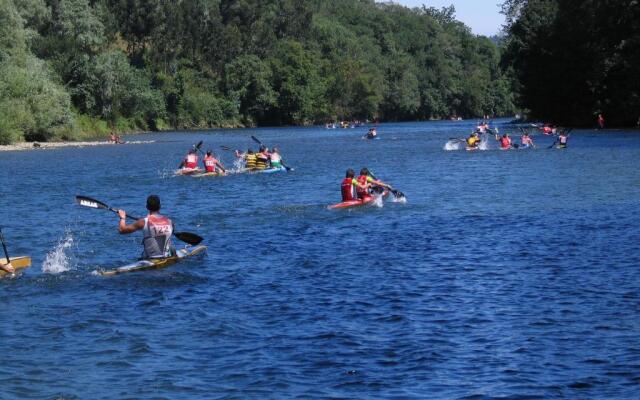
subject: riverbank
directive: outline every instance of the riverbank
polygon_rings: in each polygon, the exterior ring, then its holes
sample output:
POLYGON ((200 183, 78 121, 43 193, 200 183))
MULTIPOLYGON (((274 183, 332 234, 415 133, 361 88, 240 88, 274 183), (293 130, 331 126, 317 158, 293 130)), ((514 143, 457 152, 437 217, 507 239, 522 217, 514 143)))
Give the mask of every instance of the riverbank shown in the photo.
POLYGON ((154 143, 154 140, 148 140, 144 141, 127 141, 119 144, 107 141, 93 141, 71 142, 67 141, 63 142, 27 142, 17 143, 10 145, 0 145, 0 151, 16 151, 39 150, 43 150, 67 147, 88 147, 93 146, 116 145, 139 144, 143 144, 154 143))

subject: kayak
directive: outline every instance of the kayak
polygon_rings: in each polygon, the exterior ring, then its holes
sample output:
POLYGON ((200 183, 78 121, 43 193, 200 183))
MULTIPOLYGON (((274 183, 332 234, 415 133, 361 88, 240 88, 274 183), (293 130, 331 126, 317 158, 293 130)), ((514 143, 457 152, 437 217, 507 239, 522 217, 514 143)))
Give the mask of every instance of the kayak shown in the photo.
POLYGON ((202 177, 213 177, 224 176, 228 175, 226 173, 212 172, 204 172, 200 173, 192 174, 190 176, 199 178, 202 177))
POLYGON ((476 151, 480 149, 477 147, 465 147, 466 151, 476 151))
MULTIPOLYGON (((17 257, 10 257, 10 261, 16 272, 21 271, 19 270, 25 269, 31 266, 31 258, 28 256, 21 256, 17 257)), ((9 273, 1 269, 0 270, 0 279, 7 275, 9 275, 9 273)), ((3 266, 7 264, 5 257, 0 260, 0 265, 3 266)))
POLYGON ((177 250, 176 255, 171 257, 154 259, 144 259, 115 269, 99 271, 98 273, 103 276, 112 276, 124 273, 164 268, 179 262, 183 259, 197 255, 206 251, 207 247, 203 245, 200 245, 177 250))
MULTIPOLYGON (((329 205, 329 209, 339 209, 350 208, 368 205, 372 203, 376 200, 376 196, 368 196, 363 199, 359 199, 348 201, 341 202, 330 206, 329 205)), ((381 196, 385 198, 389 195, 389 191, 385 189, 381 196)))
POLYGON ((284 167, 277 167, 273 168, 269 168, 260 170, 249 171, 251 172, 256 173, 270 173, 287 172, 287 169, 284 167))
POLYGON ((204 170, 199 168, 189 169, 191 168, 183 168, 176 170, 174 174, 180 176, 188 175, 192 175, 202 173, 204 172, 204 170))

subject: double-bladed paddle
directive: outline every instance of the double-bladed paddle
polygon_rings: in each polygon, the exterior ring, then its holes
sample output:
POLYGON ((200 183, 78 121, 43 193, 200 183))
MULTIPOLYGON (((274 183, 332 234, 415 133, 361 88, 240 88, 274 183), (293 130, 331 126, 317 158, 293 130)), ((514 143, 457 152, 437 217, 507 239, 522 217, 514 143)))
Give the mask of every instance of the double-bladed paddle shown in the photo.
MULTIPOLYGON (((401 199, 406 197, 404 193, 398 190, 394 189, 389 185, 389 191, 393 194, 396 199, 401 199)), ((378 180, 378 178, 370 171, 369 170, 369 174, 373 179, 378 180)))
MULTIPOLYGON (((286 166, 282 160, 281 159, 281 164, 287 171, 291 171, 294 169, 291 167, 286 166)), ((252 135, 251 137, 254 141, 262 146, 263 145, 264 145, 259 139, 252 135)))
MULTIPOLYGON (((84 196, 76 196, 75 198, 77 203, 81 206, 89 208, 98 209, 102 209, 107 210, 113 212, 117 214, 118 210, 115 209, 100 201, 84 196)), ((203 238, 193 233, 187 232, 173 232, 173 235, 180 240, 191 245, 196 245, 202 242, 203 238)), ((127 218, 134 220, 138 220, 140 218, 127 214, 127 218)))

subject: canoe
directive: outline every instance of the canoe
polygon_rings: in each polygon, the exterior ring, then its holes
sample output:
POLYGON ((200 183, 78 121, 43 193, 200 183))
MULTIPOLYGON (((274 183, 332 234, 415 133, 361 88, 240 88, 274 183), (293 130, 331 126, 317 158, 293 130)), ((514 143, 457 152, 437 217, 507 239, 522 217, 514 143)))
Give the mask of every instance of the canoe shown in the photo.
MULTIPOLYGON (((378 196, 371 195, 364 198, 365 199, 360 199, 342 202, 329 206, 329 209, 338 209, 351 208, 355 207, 364 206, 373 203, 378 196)), ((389 191, 385 190, 381 195, 384 199, 389 195, 389 191)))
POLYGON ((112 276, 125 273, 164 268, 177 263, 186 258, 191 257, 206 251, 207 247, 203 245, 200 245, 177 250, 176 255, 171 257, 154 259, 144 259, 115 269, 99 271, 98 273, 103 276, 112 276))
MULTIPOLYGON (((10 257, 11 264, 15 268, 16 272, 21 271, 19 270, 25 269, 31 266, 31 258, 28 256, 20 256, 18 257, 10 257)), ((5 271, 0 269, 0 279, 5 276, 10 274, 5 271)), ((6 260, 7 259, 3 257, 0 261, 0 265, 4 266, 7 264, 6 260)))
POLYGON ((188 168, 182 168, 175 171, 174 175, 180 176, 197 174, 205 172, 203 171, 205 170, 198 168, 192 169, 188 168))

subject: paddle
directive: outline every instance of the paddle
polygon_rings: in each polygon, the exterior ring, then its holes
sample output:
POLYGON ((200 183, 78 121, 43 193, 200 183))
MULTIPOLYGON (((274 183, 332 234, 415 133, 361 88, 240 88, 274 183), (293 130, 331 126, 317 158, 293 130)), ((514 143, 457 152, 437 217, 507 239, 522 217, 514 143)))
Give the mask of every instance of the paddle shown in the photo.
MULTIPOLYGON (((400 191, 392 188, 391 185, 387 185, 389 186, 389 191, 393 194, 396 199, 401 199, 406 197, 403 192, 400 191)), ((370 171, 369 170, 369 174, 373 179, 378 180, 380 180, 370 171)))
MULTIPOLYGON (((106 204, 94 199, 84 196, 76 196, 75 198, 77 203, 82 206, 95 209, 102 209, 107 210, 113 212, 117 214, 119 211, 111 207, 106 204)), ((188 232, 173 232, 173 235, 180 240, 184 242, 192 245, 196 245, 203 241, 203 238, 195 234, 188 232)), ((138 220, 140 218, 127 214, 127 218, 134 220, 138 220)))
POLYGON ((0 227, 0 241, 1 241, 5 256, 8 265, 9 263, 10 265, 10 258, 6 245, 3 233, 2 234, 2 230, 0 227))
MULTIPOLYGON (((281 159, 281 164, 287 171, 291 171, 294 169, 291 167, 286 166, 282 160, 281 159)), ((254 141, 262 146, 264 145, 261 141, 254 136, 252 135, 251 137, 254 141)))

